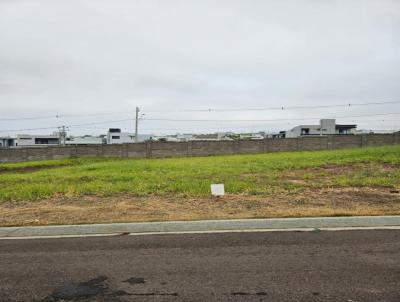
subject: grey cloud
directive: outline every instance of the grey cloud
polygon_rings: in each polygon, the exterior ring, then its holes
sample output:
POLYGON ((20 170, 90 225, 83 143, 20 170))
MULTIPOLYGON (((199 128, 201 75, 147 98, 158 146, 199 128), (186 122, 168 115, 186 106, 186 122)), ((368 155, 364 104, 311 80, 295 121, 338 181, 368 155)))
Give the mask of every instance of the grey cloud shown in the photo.
MULTIPOLYGON (((280 105, 362 102, 386 99, 400 100, 400 2, 392 0, 353 0, 319 1, 305 0, 263 1, 259 0, 181 1, 74 0, 4 1, 0 3, 0 110, 3 116, 32 116, 50 113, 82 113, 132 111, 137 106, 149 111, 159 109, 226 107, 266 107, 280 105)), ((241 118, 258 119, 268 116, 279 118, 305 116, 307 111, 289 112, 255 112, 208 114, 186 114, 185 118, 241 118)), ((346 109, 332 111, 316 110, 308 112, 309 116, 346 115, 375 112, 400 112, 400 105, 371 108, 346 109)), ((23 128, 49 125, 52 121, 0 123, 0 129, 23 128)), ((180 128, 183 124, 145 121, 143 125, 149 128, 180 128)), ((294 123, 265 124, 263 129, 289 127, 294 123)), ((390 124, 370 121, 359 125, 383 128, 390 124)), ((192 123, 185 128, 209 128, 215 126, 192 123)), ((55 121, 61 123, 83 122, 100 119, 88 119, 55 121)), ((179 118, 181 114, 162 114, 179 118)), ((120 126, 132 127, 129 122, 120 126)), ((161 115, 148 113, 154 117, 161 115)))

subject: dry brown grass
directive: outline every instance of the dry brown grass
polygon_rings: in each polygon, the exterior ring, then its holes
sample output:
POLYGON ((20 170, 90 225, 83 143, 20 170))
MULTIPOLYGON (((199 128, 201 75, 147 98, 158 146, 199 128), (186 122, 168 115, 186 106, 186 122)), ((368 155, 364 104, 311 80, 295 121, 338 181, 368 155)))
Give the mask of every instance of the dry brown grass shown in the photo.
POLYGON ((39 225, 70 224, 156 221, 217 219, 252 218, 283 217, 341 216, 352 215, 400 215, 400 193, 390 193, 390 189, 380 188, 363 188, 310 189, 300 193, 282 194, 274 196, 228 195, 220 199, 210 198, 173 198, 147 197, 143 198, 128 196, 122 196, 109 198, 101 197, 65 198, 35 202, 8 202, 0 205, 1 216, 0 221, 0 226, 39 225))

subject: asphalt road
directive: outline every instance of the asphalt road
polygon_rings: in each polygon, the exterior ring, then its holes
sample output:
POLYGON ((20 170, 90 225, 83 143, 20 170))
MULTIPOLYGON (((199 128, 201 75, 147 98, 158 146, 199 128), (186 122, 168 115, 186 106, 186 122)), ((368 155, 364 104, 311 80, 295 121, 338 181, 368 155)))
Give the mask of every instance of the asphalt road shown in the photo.
POLYGON ((400 230, 370 230, 364 231, 306 232, 276 232, 129 236, 49 239, 10 240, 0 240, 0 301, 169 301, 354 301, 400 301, 400 230))

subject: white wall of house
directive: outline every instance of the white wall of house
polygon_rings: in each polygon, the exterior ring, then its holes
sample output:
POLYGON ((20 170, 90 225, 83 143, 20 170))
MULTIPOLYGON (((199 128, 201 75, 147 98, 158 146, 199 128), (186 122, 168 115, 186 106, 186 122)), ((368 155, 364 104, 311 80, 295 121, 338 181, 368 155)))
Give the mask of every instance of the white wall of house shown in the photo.
MULTIPOLYGON (((135 141, 135 134, 131 133, 123 132, 118 128, 112 128, 107 132, 106 139, 106 143, 109 144, 117 144, 130 143, 134 143, 135 141)), ((152 134, 139 134, 138 137, 138 141, 136 142, 142 142, 150 139, 156 137, 152 134)))
POLYGON ((131 143, 135 142, 135 135, 130 133, 121 133, 123 132, 117 133, 110 133, 110 131, 107 135, 107 144, 116 144, 131 143))
POLYGON ((324 135, 332 135, 336 133, 336 120, 334 119, 321 119, 320 121, 320 125, 321 133, 324 135))
POLYGON ((16 142, 16 146, 30 146, 35 144, 35 141, 33 136, 29 135, 17 135, 16 142))
POLYGON ((67 139, 66 144, 69 145, 80 145, 99 144, 103 144, 103 137, 93 136, 82 136, 78 137, 71 137, 67 139))

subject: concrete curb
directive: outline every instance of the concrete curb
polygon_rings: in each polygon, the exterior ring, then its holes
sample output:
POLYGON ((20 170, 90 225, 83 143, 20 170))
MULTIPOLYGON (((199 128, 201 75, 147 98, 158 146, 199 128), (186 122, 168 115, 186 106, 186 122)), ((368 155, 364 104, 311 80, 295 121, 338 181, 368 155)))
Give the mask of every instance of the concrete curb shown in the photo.
POLYGON ((191 232, 232 231, 270 230, 277 229, 304 229, 315 228, 324 229, 356 227, 379 227, 377 228, 400 226, 400 216, 357 216, 353 217, 327 217, 305 218, 286 218, 264 219, 211 220, 191 221, 154 222, 134 223, 98 224, 84 225, 70 225, 48 226, 22 227, 0 227, 0 238, 49 237, 76 236, 107 235, 126 233, 144 234, 149 233, 168 233, 191 232))

